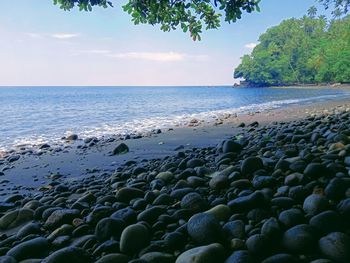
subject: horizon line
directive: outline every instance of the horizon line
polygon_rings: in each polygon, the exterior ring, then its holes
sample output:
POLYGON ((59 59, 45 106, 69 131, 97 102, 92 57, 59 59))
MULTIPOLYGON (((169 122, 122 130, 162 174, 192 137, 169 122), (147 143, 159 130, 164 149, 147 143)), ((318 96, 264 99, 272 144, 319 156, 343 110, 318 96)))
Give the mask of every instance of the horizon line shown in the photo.
POLYGON ((86 87, 86 88, 91 87, 215 87, 232 86, 235 84, 215 84, 211 85, 0 85, 0 88, 22 87, 29 87, 27 88, 34 87, 83 87, 81 88, 86 87))

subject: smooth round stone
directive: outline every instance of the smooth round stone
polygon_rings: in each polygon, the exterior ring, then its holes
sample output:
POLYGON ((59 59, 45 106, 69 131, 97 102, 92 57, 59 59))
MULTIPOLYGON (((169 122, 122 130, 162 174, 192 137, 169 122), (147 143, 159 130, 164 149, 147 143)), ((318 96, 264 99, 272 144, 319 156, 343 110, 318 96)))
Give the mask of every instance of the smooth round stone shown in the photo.
POLYGON ((64 224, 72 224, 73 219, 80 217, 80 211, 76 209, 59 209, 61 210, 56 210, 53 212, 51 214, 47 219, 45 223, 45 228, 51 229, 56 228, 64 224))
POLYGON ((343 180, 339 178, 333 178, 328 184, 325 189, 325 193, 327 197, 328 198, 332 200, 338 200, 343 198, 346 190, 348 187, 347 183, 343 180))
POLYGON ((245 159, 244 159, 241 165, 241 171, 243 175, 251 174, 258 170, 263 169, 264 167, 262 159, 258 157, 249 157, 245 159))
POLYGON ((344 217, 348 220, 350 219, 350 198, 348 198, 343 200, 338 204, 337 209, 340 215, 344 217))
POLYGON ((237 238, 240 239, 244 239, 246 234, 245 231, 245 225, 243 221, 241 220, 233 220, 235 221, 230 221, 226 223, 223 227, 223 231, 225 236, 229 239, 237 238))
POLYGON ((322 254, 326 257, 337 262, 341 262, 343 263, 350 262, 350 237, 347 235, 343 233, 339 232, 333 232, 319 240, 319 248, 322 254))
POLYGON ((138 213, 137 220, 140 221, 144 221, 150 224, 153 224, 159 219, 157 218, 165 212, 165 209, 161 206, 155 206, 145 210, 139 214, 138 213))
POLYGON ((150 252, 143 254, 140 258, 140 259, 150 263, 173 263, 175 259, 174 255, 166 253, 160 252, 150 252))
POLYGON ((110 217, 114 219, 121 220, 122 220, 127 224, 131 224, 135 222, 137 218, 137 213, 132 209, 128 207, 126 208, 120 209, 112 214, 110 217))
POLYGON ((60 263, 64 262, 85 263, 91 263, 92 261, 90 257, 87 254, 82 248, 74 247, 67 247, 56 251, 42 261, 42 263, 60 263))
POLYGON ((69 235, 73 232, 74 228, 72 225, 65 224, 58 228, 53 231, 47 238, 50 242, 54 240, 56 237, 60 236, 69 235))
POLYGON ((247 211, 252 209, 255 208, 261 207, 265 202, 265 198, 263 193, 259 191, 257 191, 249 195, 236 198, 228 202, 228 206, 234 211, 247 211))
POLYGON ((328 209, 329 207, 329 202, 327 198, 321 195, 317 194, 311 194, 305 199, 303 205, 303 209, 307 215, 313 216, 319 213, 328 209))
POLYGON ((227 220, 231 215, 231 209, 226 205, 220 204, 210 209, 205 212, 206 213, 210 214, 216 217, 217 220, 222 221, 227 221, 227 220))
POLYGON ((239 250, 234 252, 225 260, 225 262, 223 263, 256 263, 256 260, 254 259, 253 258, 247 250, 239 250))
POLYGON ((301 210, 294 208, 292 208, 281 212, 278 218, 278 219, 282 224, 284 226, 287 228, 294 227, 292 226, 298 225, 304 223, 305 219, 303 212, 301 210))
POLYGON ((199 167, 204 165, 204 161, 200 159, 196 158, 192 159, 190 159, 187 163, 187 168, 192 168, 199 167))
POLYGON ((153 203, 151 204, 156 205, 171 205, 174 201, 174 200, 169 194, 165 193, 164 193, 160 195, 153 201, 153 203))
POLYGON ((302 173, 305 169, 307 164, 305 164, 307 163, 301 160, 297 160, 297 161, 292 162, 289 167, 292 171, 297 172, 298 172, 302 173))
POLYGON ((294 204, 295 203, 293 199, 288 197, 276 197, 271 200, 271 206, 276 206, 280 208, 286 209, 291 208, 294 204))
POLYGON ((220 174, 215 176, 209 181, 209 187, 212 189, 217 190, 221 190, 227 188, 229 185, 229 181, 227 176, 225 175, 220 174))
POLYGON ((0 229, 4 230, 13 228, 18 226, 33 219, 34 213, 34 211, 30 209, 24 208, 16 210, 7 213, 3 216, 0 219, 0 229))
POLYGON ((282 243, 283 245, 289 252, 298 254, 299 253, 306 253, 312 251, 315 246, 317 241, 315 235, 315 234, 311 226, 304 224, 300 225, 298 225, 291 228, 285 232, 282 239, 282 243))
POLYGON ((292 198, 295 202, 299 204, 303 203, 308 194, 307 188, 306 190, 305 187, 301 185, 298 186, 294 186, 290 188, 288 193, 288 197, 292 198))
POLYGON ((104 256, 95 262, 96 263, 116 263, 114 262, 123 263, 128 263, 130 259, 129 257, 123 254, 113 253, 114 254, 109 254, 104 256))
POLYGON ((217 219, 212 215, 204 213, 200 213, 195 215, 190 218, 187 224, 187 230, 189 235, 193 240, 199 244, 208 244, 213 243, 220 242, 222 237, 222 228, 217 219))
POLYGON ((262 234, 272 239, 278 238, 280 237, 282 233, 281 228, 277 219, 272 217, 273 218, 269 218, 263 225, 261 229, 261 234, 262 234))
POLYGON ((17 263, 17 262, 13 257, 7 256, 0 256, 0 263, 17 263))
POLYGON ((11 256, 12 257, 19 261, 30 258, 40 258, 46 256, 48 253, 49 243, 47 239, 42 237, 38 237, 21 243, 17 245, 11 249, 7 252, 7 256, 11 256))
POLYGON ((300 173, 296 173, 298 172, 290 174, 289 175, 285 177, 284 184, 290 186, 296 186, 302 183, 303 179, 304 179, 304 175, 300 173))
POLYGON ((197 176, 189 176, 186 180, 186 181, 188 184, 190 186, 194 188, 205 185, 206 181, 207 182, 204 178, 197 176))
POLYGON ((246 216, 248 220, 250 220, 254 222, 259 222, 269 217, 270 215, 269 211, 265 210, 267 209, 259 208, 254 208, 248 212, 246 216))
POLYGON ((54 248, 62 248, 68 245, 71 240, 71 237, 66 235, 64 236, 59 236, 52 241, 52 243, 51 243, 54 248))
POLYGON ((19 230, 18 229, 17 236, 18 238, 22 238, 27 236, 31 234, 40 234, 41 232, 41 227, 39 223, 29 223, 25 225, 19 230))
POLYGON ((28 202, 22 207, 24 208, 33 209, 31 210, 36 210, 37 208, 42 206, 43 204, 37 200, 33 200, 28 202))
POLYGON ((241 151, 242 149, 242 145, 232 140, 227 140, 223 143, 222 148, 223 153, 237 153, 241 151))
POLYGON ((264 188, 273 187, 276 183, 276 179, 274 177, 268 176, 255 176, 252 181, 253 187, 256 189, 260 189, 264 188))
POLYGON ((266 236, 262 234, 257 234, 251 236, 247 239, 246 244, 248 251, 252 254, 259 257, 261 256, 265 256, 271 253, 271 240, 266 236))
POLYGON ((112 237, 120 237, 120 235, 125 226, 125 225, 124 221, 116 219, 109 218, 105 218, 101 220, 100 220, 96 226, 95 229, 95 235, 99 241, 104 241, 109 239, 112 237))
POLYGON ((177 258, 175 263, 204 263, 223 262, 225 254, 225 250, 223 246, 222 245, 217 243, 214 243, 209 245, 197 247, 186 251, 184 252, 177 258))
POLYGON ((200 212, 205 210, 206 208, 207 210, 208 205, 207 201, 203 199, 201 195, 197 193, 193 192, 191 193, 189 193, 184 196, 181 201, 181 208, 193 210, 191 211, 196 212, 200 212))
POLYGON ((307 165, 304 171, 304 175, 313 179, 318 178, 325 175, 326 168, 323 164, 317 163, 311 163, 307 165))
POLYGON ((270 257, 269 257, 262 261, 262 263, 297 263, 297 260, 292 256, 288 254, 277 254, 270 257))
POLYGON ((343 228, 343 223, 341 218, 338 213, 335 212, 331 210, 329 210, 321 213, 311 218, 309 224, 319 231, 319 232, 323 234, 327 234, 333 232, 341 231, 343 228))
POLYGON ((144 194, 145 193, 141 190, 137 188, 129 187, 126 187, 119 189, 116 194, 117 201, 125 203, 129 203, 132 200, 138 198, 143 198, 144 194))
POLYGON ((170 183, 171 181, 174 177, 173 173, 172 173, 168 171, 166 172, 162 172, 158 174, 155 178, 157 179, 161 179, 162 180, 166 183, 170 183))
POLYGON ((185 245, 187 237, 182 233, 178 232, 174 232, 167 234, 164 239, 164 242, 167 247, 171 249, 176 250, 181 248, 185 245))
POLYGON ((120 251, 129 255, 132 255, 136 253, 149 244, 150 240, 150 235, 149 231, 145 225, 141 224, 134 224, 129 226, 124 229, 121 235, 120 242, 120 251))

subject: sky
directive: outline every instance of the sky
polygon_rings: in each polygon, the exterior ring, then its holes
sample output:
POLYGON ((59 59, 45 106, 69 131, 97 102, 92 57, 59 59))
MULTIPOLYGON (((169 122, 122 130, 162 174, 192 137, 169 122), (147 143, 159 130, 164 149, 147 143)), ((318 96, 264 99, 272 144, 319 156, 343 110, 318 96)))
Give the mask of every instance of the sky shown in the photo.
POLYGON ((258 37, 270 27, 279 24, 282 20, 293 17, 299 17, 307 13, 308 8, 313 5, 319 8, 320 14, 324 13, 323 9, 312 0, 261 0, 261 13, 244 14, 240 21, 230 24, 223 23, 221 29, 206 31, 202 34, 202 41, 194 41, 180 30, 162 33, 157 26, 145 25, 133 25, 130 16, 121 10, 122 1, 115 1, 115 8, 94 8, 93 12, 80 12, 76 10, 66 12, 53 5, 53 0, 17 0, 15 1, 0 1, 0 86, 133 86, 137 85, 141 86, 214 85, 231 85, 238 81, 233 79, 233 70, 240 62, 240 58, 251 51, 258 42, 258 37))

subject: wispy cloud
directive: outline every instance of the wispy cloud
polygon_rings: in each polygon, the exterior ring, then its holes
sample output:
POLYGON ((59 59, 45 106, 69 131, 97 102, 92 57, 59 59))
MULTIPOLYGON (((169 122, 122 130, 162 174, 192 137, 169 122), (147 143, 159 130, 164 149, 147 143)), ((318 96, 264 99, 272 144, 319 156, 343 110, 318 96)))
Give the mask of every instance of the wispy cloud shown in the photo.
POLYGON ((127 52, 125 53, 117 53, 111 54, 108 56, 115 58, 123 59, 144 60, 162 62, 174 62, 183 61, 187 59, 199 60, 202 61, 207 59, 208 57, 204 55, 189 55, 184 53, 172 52, 127 52))
POLYGON ((79 53, 90 54, 100 54, 102 55, 111 53, 111 51, 106 49, 94 49, 90 50, 83 50, 79 51, 79 53))
POLYGON ((116 58, 128 59, 145 60, 158 61, 162 62, 171 61, 181 61, 185 59, 185 54, 173 52, 128 52, 124 53, 118 53, 112 54, 109 56, 116 58))
POLYGON ((25 35, 29 36, 31 38, 42 38, 42 35, 41 34, 29 32, 30 33, 25 33, 25 35))
POLYGON ((74 33, 55 33, 57 34, 52 34, 51 36, 52 38, 61 39, 69 39, 74 38, 80 36, 80 34, 74 33))
POLYGON ((245 48, 252 49, 254 49, 257 45, 257 43, 249 43, 245 45, 245 48))

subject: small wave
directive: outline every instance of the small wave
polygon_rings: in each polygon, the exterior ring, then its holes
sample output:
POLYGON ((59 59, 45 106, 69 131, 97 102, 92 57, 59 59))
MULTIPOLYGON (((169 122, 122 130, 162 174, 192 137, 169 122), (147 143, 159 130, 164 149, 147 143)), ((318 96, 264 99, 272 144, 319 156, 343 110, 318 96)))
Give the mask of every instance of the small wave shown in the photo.
POLYGON ((223 118, 226 116, 234 114, 245 114, 251 112, 261 112, 278 108, 288 105, 311 101, 337 97, 337 95, 325 95, 316 97, 297 99, 277 100, 259 104, 250 104, 246 106, 216 110, 190 114, 176 115, 160 117, 147 118, 123 123, 105 124, 103 126, 85 130, 81 132, 81 135, 87 137, 94 136, 98 137, 112 135, 117 135, 136 134, 149 132, 155 129, 167 129, 175 127, 185 127, 193 118, 204 122, 205 123, 209 123, 217 119, 223 118))
MULTIPOLYGON (((78 129, 77 132, 81 138, 92 137, 106 137, 115 135, 119 135, 123 136, 127 134, 144 134, 156 129, 167 129, 177 127, 183 127, 189 124, 192 119, 198 120, 204 123, 210 123, 218 119, 224 118, 229 115, 236 114, 245 114, 251 112, 261 112, 274 109, 293 104, 297 104, 336 98, 340 95, 324 95, 322 96, 296 99, 276 100, 264 103, 251 104, 244 106, 215 110, 205 111, 197 113, 191 113, 179 115, 171 115, 167 116, 137 119, 121 123, 116 122, 112 123, 105 123, 98 127, 82 127, 80 131, 78 129)), ((49 143, 57 145, 64 145, 60 138, 64 135, 72 134, 74 132, 68 130, 63 134, 48 134, 34 135, 27 137, 13 140, 7 139, 8 145, 0 146, 0 151, 8 150, 12 147, 17 148, 23 146, 37 146, 45 143, 49 143)))

